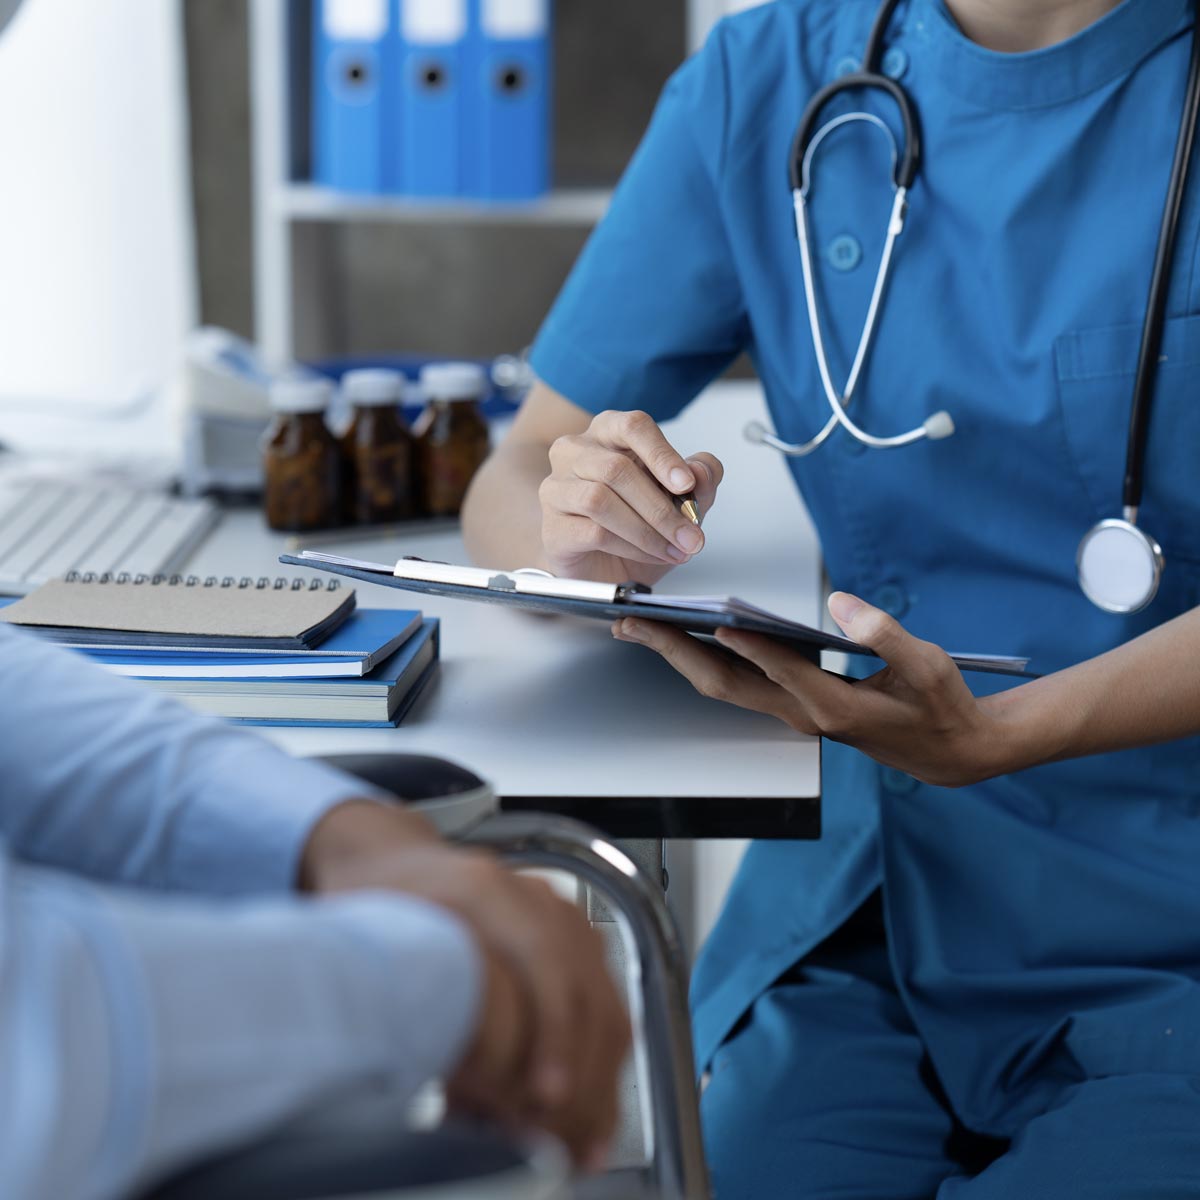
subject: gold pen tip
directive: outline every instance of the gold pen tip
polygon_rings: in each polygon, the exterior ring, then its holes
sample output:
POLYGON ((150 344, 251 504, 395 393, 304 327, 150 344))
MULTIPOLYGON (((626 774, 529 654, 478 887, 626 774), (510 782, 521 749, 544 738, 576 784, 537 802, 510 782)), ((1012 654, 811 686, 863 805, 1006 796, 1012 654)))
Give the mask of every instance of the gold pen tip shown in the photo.
POLYGON ((682 514, 690 520, 695 525, 700 526, 700 515, 697 503, 694 499, 686 498, 681 503, 680 507, 682 514))

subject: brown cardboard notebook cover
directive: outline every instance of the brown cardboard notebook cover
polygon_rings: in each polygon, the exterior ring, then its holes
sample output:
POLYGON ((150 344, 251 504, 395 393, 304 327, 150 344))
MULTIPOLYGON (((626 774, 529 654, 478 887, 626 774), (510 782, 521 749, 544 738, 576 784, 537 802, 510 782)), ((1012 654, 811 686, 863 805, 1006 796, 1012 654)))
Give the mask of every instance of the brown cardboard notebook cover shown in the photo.
POLYGON ((183 646, 222 648, 313 648, 349 616, 356 602, 353 589, 298 585, 299 581, 209 581, 203 584, 196 580, 90 580, 85 578, 53 580, 0 611, 0 620, 33 628, 51 639, 80 645, 183 646))

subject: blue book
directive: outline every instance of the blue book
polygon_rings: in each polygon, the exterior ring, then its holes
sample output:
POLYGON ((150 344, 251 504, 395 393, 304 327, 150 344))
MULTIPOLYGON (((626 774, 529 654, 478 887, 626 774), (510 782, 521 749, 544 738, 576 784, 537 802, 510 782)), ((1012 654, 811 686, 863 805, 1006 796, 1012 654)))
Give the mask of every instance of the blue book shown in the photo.
POLYGON ((395 146, 398 115, 395 80, 388 55, 390 25, 388 0, 314 0, 312 135, 315 180, 343 192, 375 194, 390 190, 396 166, 395 146))
MULTIPOLYGON (((143 679, 280 677, 365 676, 403 645, 420 627, 422 613, 412 610, 390 609, 356 609, 333 634, 312 650, 271 650, 237 651, 180 646, 157 646, 145 649, 122 644, 97 645, 85 643, 59 642, 80 651, 117 674, 143 679)), ((0 599, 0 610, 15 602, 15 597, 0 599)), ((30 625, 29 632, 37 634, 39 628, 30 625)))
POLYGON ((270 726, 387 728, 399 725, 435 672, 439 653, 439 623, 434 617, 423 621, 420 630, 401 648, 363 678, 300 680, 148 680, 147 686, 171 695, 199 711, 243 724, 270 726))
POLYGON ((467 144, 464 149, 468 194, 487 200, 509 201, 537 199, 549 189, 552 95, 550 36, 550 0, 472 0, 473 10, 467 144))

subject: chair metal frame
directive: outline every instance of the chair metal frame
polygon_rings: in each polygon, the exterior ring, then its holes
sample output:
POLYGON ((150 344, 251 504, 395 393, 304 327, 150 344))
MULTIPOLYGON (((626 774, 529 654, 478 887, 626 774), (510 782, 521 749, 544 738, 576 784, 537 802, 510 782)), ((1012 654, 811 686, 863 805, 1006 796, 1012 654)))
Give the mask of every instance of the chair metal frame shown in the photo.
POLYGON ((651 1158, 649 1183, 664 1200, 709 1200, 711 1187, 703 1146, 687 995, 687 964, 680 934, 662 894, 624 852, 583 823, 564 818, 522 813, 491 816, 466 834, 463 840, 488 847, 513 865, 566 871, 603 895, 619 923, 631 968, 629 982, 631 1012, 639 1051, 645 1054, 644 1086, 649 1099, 646 1121, 651 1158))
MULTIPOLYGON (((703 1147, 687 995, 688 964, 680 934, 660 886, 639 869, 630 856, 590 826, 562 816, 533 813, 501 814, 491 789, 471 773, 444 761, 402 755, 331 756, 326 761, 383 789, 419 809, 426 807, 444 834, 460 842, 487 848, 511 866, 564 872, 584 883, 605 901, 620 930, 626 953, 626 978, 640 1080, 643 1125, 650 1162, 644 1167, 619 1171, 597 1181, 597 1193, 607 1180, 658 1200, 711 1200, 712 1192, 703 1147), (424 784, 433 774, 439 778, 428 791, 424 784), (420 797, 405 800, 402 793, 412 790, 420 797)), ((193 1194, 186 1176, 152 1194, 162 1200, 193 1194)), ((202 1178, 216 1184, 223 1163, 202 1168, 202 1178)), ((580 1181, 582 1192, 592 1191, 588 1181, 580 1181)))

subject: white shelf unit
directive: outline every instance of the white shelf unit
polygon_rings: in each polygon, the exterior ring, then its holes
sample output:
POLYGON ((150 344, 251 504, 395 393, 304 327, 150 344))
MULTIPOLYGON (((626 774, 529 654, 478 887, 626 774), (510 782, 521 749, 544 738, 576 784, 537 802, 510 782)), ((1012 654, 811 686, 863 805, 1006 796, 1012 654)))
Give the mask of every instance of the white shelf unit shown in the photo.
POLYGON ((314 184, 295 183, 278 188, 275 200, 277 215, 283 219, 319 221, 363 220, 417 223, 486 223, 571 225, 595 223, 603 217, 611 199, 611 189, 559 189, 534 202, 502 203, 450 199, 430 201, 396 196, 364 196, 348 195, 314 184))
MULTIPOLYGON (((290 161, 292 105, 289 89, 289 5, 303 0, 250 0, 250 48, 252 119, 255 322, 258 345, 270 361, 284 362, 295 355, 295 296, 294 227, 297 223, 359 221, 423 224, 571 225, 588 227, 599 221, 607 210, 612 191, 605 189, 560 189, 533 203, 488 204, 459 201, 431 202, 389 196, 369 197, 347 196, 310 183, 293 181, 290 161)), ((733 7, 744 6, 747 0, 688 0, 688 44, 692 50, 701 44, 712 24, 733 7)))

